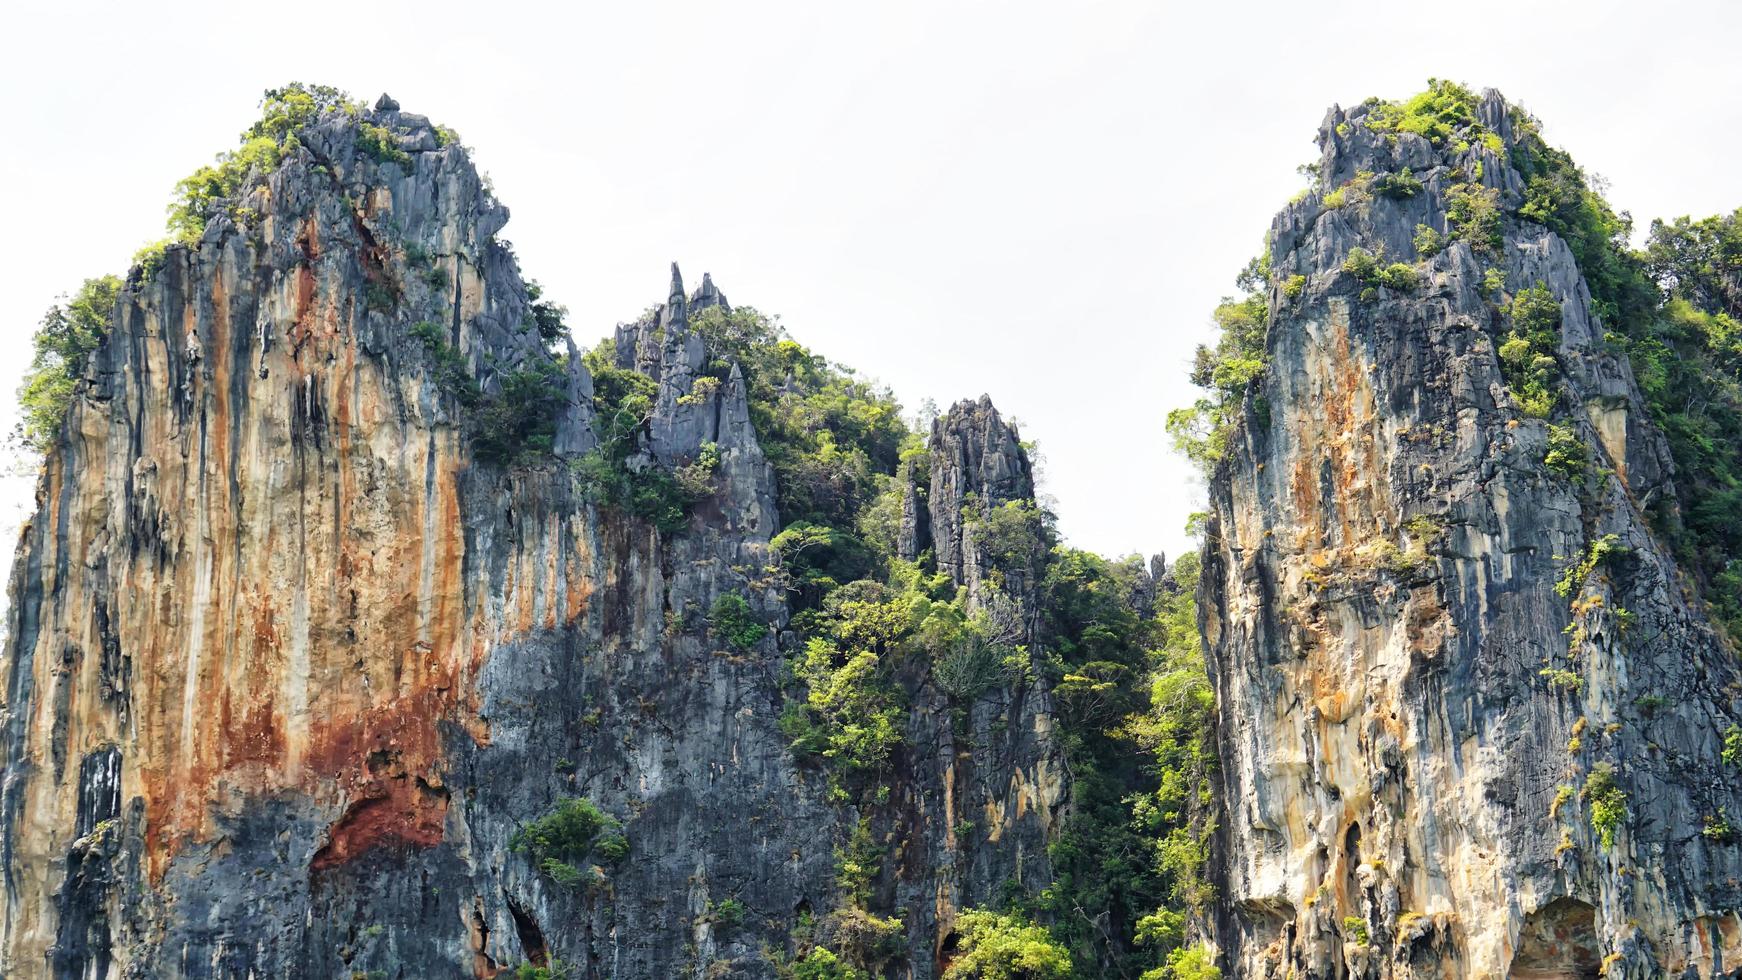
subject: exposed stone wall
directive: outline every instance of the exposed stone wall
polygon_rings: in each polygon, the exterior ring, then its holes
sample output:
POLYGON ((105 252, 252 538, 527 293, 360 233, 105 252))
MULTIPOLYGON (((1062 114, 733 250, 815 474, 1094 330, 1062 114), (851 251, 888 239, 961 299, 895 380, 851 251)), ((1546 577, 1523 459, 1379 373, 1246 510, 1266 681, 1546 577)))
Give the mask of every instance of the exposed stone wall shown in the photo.
MULTIPOLYGON (((355 119, 326 117, 250 197, 245 226, 219 216, 195 246, 170 248, 162 268, 130 280, 44 472, 14 570, 0 742, 0 973, 10 977, 482 976, 556 956, 591 977, 768 976, 800 917, 835 905, 835 847, 853 814, 829 800, 823 774, 796 764, 776 723, 786 692, 781 631, 788 614, 767 542, 779 528, 773 471, 758 446, 739 369, 715 390, 692 388, 706 352, 687 311, 726 302, 710 280, 687 298, 674 268, 668 303, 620 336, 619 352, 660 384, 638 465, 679 466, 716 444, 715 492, 676 535, 598 510, 564 463, 596 447, 589 375, 571 345, 553 462, 509 469, 476 461, 426 335, 433 327, 488 393, 506 373, 542 354, 512 252, 495 237, 508 218, 459 148, 386 100, 364 120, 395 132, 409 165, 358 153, 355 119), (599 881, 561 887, 509 848, 514 831, 564 797, 585 795, 625 824, 631 856, 599 881), (775 630, 754 651, 729 650, 707 630, 707 610, 722 593, 739 592, 775 630), (707 913, 726 897, 747 909, 737 926, 707 913)), ((1012 733, 969 745, 914 739, 913 753, 928 760, 879 819, 898 856, 880 887, 912 909, 902 975, 932 977, 957 905, 984 902, 1008 878, 1045 884, 1044 835, 1063 792, 1039 693, 994 689, 972 713, 982 736, 1008 711, 1012 733), (996 808, 1003 830, 963 844, 952 837, 960 814, 996 808)), ((937 729, 919 702, 915 730, 937 729)))
MULTIPOLYGON (((1734 844, 1705 833, 1707 819, 1742 813, 1742 794, 1720 758, 1723 734, 1738 718, 1736 657, 1713 632, 1645 518, 1648 506, 1672 504, 1666 444, 1649 423, 1625 361, 1606 351, 1586 286, 1566 244, 1541 226, 1507 216, 1502 247, 1490 256, 1457 239, 1428 259, 1411 244, 1419 224, 1447 234, 1447 190, 1461 180, 1492 188, 1507 211, 1522 204, 1523 181, 1504 151, 1438 148, 1407 132, 1390 139, 1349 121, 1367 109, 1330 113, 1320 130, 1322 187, 1278 214, 1269 236, 1275 268, 1267 367, 1213 484, 1200 607, 1218 701, 1225 802, 1217 840, 1219 942, 1234 977, 1456 977, 1729 975, 1736 967, 1742 861, 1734 844), (1503 271, 1507 296, 1541 281, 1561 306, 1565 406, 1549 421, 1525 416, 1509 393, 1496 351, 1508 328, 1503 298, 1483 286, 1487 269, 1503 271), (1612 766, 1627 807, 1612 847, 1601 844, 1581 789, 1600 765, 1612 766), (1416 290, 1370 289, 1342 268, 1354 246, 1418 266, 1416 290), (1543 466, 1550 422, 1571 428, 1596 462, 1587 487, 1543 466), (1323 196, 1363 173, 1394 174, 1408 166, 1424 187, 1412 196, 1354 195, 1333 209, 1323 196), (1563 596, 1554 586, 1606 534, 1625 550, 1563 596), (1284 284, 1305 277, 1296 297, 1284 284)), ((1503 100, 1488 92, 1481 121, 1510 145, 1515 137, 1503 100)))

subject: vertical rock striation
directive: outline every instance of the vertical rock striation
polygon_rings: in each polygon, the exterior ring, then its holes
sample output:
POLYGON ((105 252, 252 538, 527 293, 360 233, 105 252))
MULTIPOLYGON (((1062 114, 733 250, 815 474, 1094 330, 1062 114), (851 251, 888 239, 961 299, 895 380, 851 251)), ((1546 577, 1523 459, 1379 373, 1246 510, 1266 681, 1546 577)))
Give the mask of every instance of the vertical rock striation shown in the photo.
POLYGON ((1647 418, 1626 361, 1611 353, 1574 254, 1557 234, 1519 214, 1527 188, 1515 156, 1528 122, 1492 91, 1471 102, 1479 128, 1449 139, 1376 126, 1374 105, 1330 112, 1319 130, 1321 187, 1279 213, 1268 236, 1273 266, 1265 373, 1249 394, 1213 483, 1199 607, 1218 699, 1223 782, 1216 933, 1233 977, 1728 977, 1742 965, 1742 858, 1725 830, 1727 815, 1742 814, 1742 791, 1722 760, 1724 735, 1738 719, 1736 656, 1715 633, 1647 516, 1675 507, 1666 443, 1647 418), (1540 284, 1559 313, 1558 349, 1538 354, 1559 392, 1547 419, 1528 411, 1500 352, 1521 313, 1516 299, 1540 284), (1591 460, 1586 468, 1545 463, 1556 446, 1591 460), (1355 248, 1378 257, 1378 274, 1349 259, 1355 248), (1478 202, 1485 197, 1497 208, 1490 239, 1478 202))
MULTIPOLYGON (((914 733, 912 787, 901 802, 916 823, 936 829, 903 862, 915 881, 897 888, 897 907, 912 909, 922 933, 947 941, 958 910, 995 904, 1011 883, 1032 892, 1052 879, 1047 846, 1069 799, 1063 752, 1053 739, 1055 708, 1044 684, 1026 679, 977 692, 962 710, 938 684, 909 683, 915 692, 908 725, 914 733)), ((933 423, 923 466, 908 465, 901 546, 911 560, 933 548, 938 570, 967 592, 967 611, 987 616, 999 645, 1037 650, 1035 576, 1042 556, 1034 553, 998 569, 1002 588, 988 585, 994 562, 985 543, 976 541, 976 524, 991 508, 1034 502, 1033 468, 1013 426, 1006 423, 985 395, 977 401, 960 401, 933 423)))
MULTIPOLYGON (((853 819, 818 774, 796 763, 777 724, 787 678, 778 628, 747 650, 724 651, 707 618, 720 595, 744 595, 756 620, 781 628, 789 616, 768 541, 780 529, 774 471, 757 440, 743 372, 732 363, 720 385, 696 384, 711 353, 689 317, 727 301, 709 279, 687 297, 675 267, 668 302, 618 333, 618 357, 657 382, 658 394, 628 465, 672 469, 711 457, 708 492, 674 533, 596 503, 569 466, 599 447, 591 375, 571 344, 557 372, 548 461, 521 466, 476 458, 466 430, 519 373, 551 366, 511 249, 495 236, 507 219, 458 144, 385 98, 371 111, 323 113, 202 237, 131 275, 46 466, 13 571, 0 734, 0 974, 19 977, 486 977, 559 958, 583 977, 770 976, 795 924, 833 904, 837 840, 853 819), (583 796, 623 823, 630 856, 584 881, 560 883, 511 846, 517 830, 562 799, 583 796), (728 898, 743 910, 735 922, 715 913, 728 898)), ((893 788, 894 838, 908 858, 889 873, 907 916, 901 975, 935 977, 955 909, 1012 880, 1044 887, 1046 833, 1066 794, 1042 691, 1026 683, 995 686, 975 700, 965 741, 927 693, 912 705, 922 765, 893 788), (988 828, 969 844, 954 834, 968 814, 988 828)), ((961 526, 965 492, 996 502, 1032 498, 1031 472, 1013 433, 984 400, 938 423, 930 527, 949 543, 953 576, 970 587, 979 561, 961 526)))

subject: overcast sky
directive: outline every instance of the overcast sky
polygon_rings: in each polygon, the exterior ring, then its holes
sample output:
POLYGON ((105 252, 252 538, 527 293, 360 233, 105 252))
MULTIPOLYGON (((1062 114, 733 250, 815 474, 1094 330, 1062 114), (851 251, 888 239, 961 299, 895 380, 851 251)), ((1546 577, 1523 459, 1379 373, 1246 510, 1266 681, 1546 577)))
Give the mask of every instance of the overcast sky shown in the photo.
MULTIPOLYGON (((1499 89, 1543 118, 1548 138, 1609 181, 1612 202, 1639 217, 1726 212, 1741 203, 1742 113, 1734 62, 1742 4, 1723 2, 1195 3, 1071 2, 511 3, 60 3, 10 4, 0 48, 6 229, 0 236, 0 378, 7 431, 31 330, 55 298, 91 275, 123 271, 134 249, 160 236, 173 183, 234 141, 254 116, 262 89, 295 80, 333 84, 371 101, 382 92, 460 132, 514 216, 507 228, 529 275, 542 280, 584 345, 665 296, 668 261, 679 261, 693 284, 707 270, 732 300, 778 314, 800 342, 891 385, 907 406, 988 394, 1042 448, 1045 482, 1072 543, 1109 554, 1183 549, 1185 516, 1201 507, 1202 487, 1166 446, 1164 412, 1195 397, 1183 378, 1193 345, 1209 337, 1208 312, 1260 245, 1271 217, 1299 188, 1317 124, 1330 104, 1409 95, 1433 75, 1499 89)), ((4 511, 15 525, 29 489, 14 477, 4 511)))

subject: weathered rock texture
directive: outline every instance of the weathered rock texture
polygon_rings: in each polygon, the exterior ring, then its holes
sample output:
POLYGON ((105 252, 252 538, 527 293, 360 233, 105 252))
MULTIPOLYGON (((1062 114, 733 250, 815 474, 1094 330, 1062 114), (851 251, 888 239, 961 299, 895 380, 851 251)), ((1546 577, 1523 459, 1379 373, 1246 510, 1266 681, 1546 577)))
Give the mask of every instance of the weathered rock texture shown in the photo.
MULTIPOLYGON (((922 848, 903 859, 919 886, 898 887, 896 906, 914 909, 940 941, 947 940, 956 909, 993 904, 1008 881, 1033 892, 1052 879, 1046 846, 1069 801, 1063 750, 1053 742, 1054 708, 1049 690, 1029 681, 998 686, 969 704, 964 725, 954 724, 949 700, 936 686, 908 678, 915 693, 908 728, 916 733, 910 766, 913 785, 907 805, 932 821, 958 815, 922 848), (973 847, 958 838, 957 825, 970 825, 987 846, 973 847), (921 890, 931 886, 919 869, 931 869, 937 880, 935 896, 921 890)), ((978 402, 960 401, 932 425, 924 473, 909 466, 906 500, 916 507, 912 525, 904 524, 902 548, 910 559, 932 549, 939 569, 967 591, 967 610, 985 613, 995 625, 997 641, 1016 647, 1037 642, 1036 556, 1027 567, 1006 568, 1002 588, 990 588, 985 578, 989 563, 968 516, 1006 503, 1034 500, 1033 469, 1014 427, 1006 423, 985 395, 978 402)))
MULTIPOLYGON (((1447 188, 1464 179, 1495 189, 1504 210, 1522 203, 1523 182, 1507 156, 1478 143, 1459 153, 1403 132, 1390 141, 1353 122, 1367 109, 1333 110, 1321 127, 1322 188, 1281 212, 1270 232, 1276 271, 1266 374, 1248 399, 1228 458, 1214 479, 1200 608, 1219 704, 1224 810, 1219 826, 1217 939, 1234 977, 1728 977, 1742 965, 1742 854, 1708 823, 1742 816, 1742 791, 1721 760, 1723 734, 1738 718, 1736 657, 1714 633, 1646 518, 1648 507, 1674 507, 1666 443, 1648 422, 1626 362, 1606 351, 1585 284, 1565 242, 1541 226, 1507 216, 1503 247, 1486 256, 1462 241, 1420 260, 1411 240, 1420 223, 1447 233, 1447 188), (1569 392, 1551 422, 1573 429, 1600 469, 1587 487, 1544 468, 1548 422, 1523 416, 1508 389, 1495 351, 1508 326, 1500 299, 1482 286, 1485 269, 1503 269, 1509 294, 1541 281, 1563 310, 1559 372, 1569 392), (1341 267, 1353 246, 1418 264, 1424 281, 1412 292, 1365 288, 1341 267), (1583 788, 1602 764, 1612 766, 1627 809, 1611 847, 1601 844, 1583 788), (1342 208, 1327 208, 1323 194, 1368 171, 1382 175, 1410 168, 1425 186, 1411 197, 1351 196, 1342 208), (1628 550, 1562 596, 1554 585, 1605 534, 1628 550), (1296 298, 1283 286, 1291 275, 1306 277, 1296 298)), ((1504 102, 1491 91, 1481 100, 1481 121, 1510 145, 1516 137, 1504 102)))
MULTIPOLYGON (((800 916, 834 906, 835 848, 854 814, 829 802, 823 775, 797 765, 775 723, 784 697, 779 629, 748 655, 723 651, 704 620, 715 597, 734 590, 776 628, 788 617, 767 544, 778 528, 772 470, 757 443, 741 377, 690 398, 705 346, 687 326, 689 311, 726 301, 709 281, 687 298, 674 271, 670 299, 646 322, 620 331, 618 352, 660 384, 639 465, 678 466, 716 444, 715 492, 675 535, 596 508, 561 463, 505 468, 475 461, 426 334, 436 329, 486 391, 541 351, 513 254, 495 235, 507 220, 458 145, 444 145, 428 122, 384 100, 364 120, 392 130, 411 163, 380 162, 358 151, 356 120, 328 115, 247 200, 248 224, 216 218, 196 246, 171 248, 161 269, 131 278, 46 468, 14 570, 0 728, 0 974, 10 977, 489 977, 513 965, 559 957, 587 977, 767 976, 800 916), (590 887, 560 887, 509 848, 513 831, 563 797, 585 795, 624 822, 631 856, 590 887), (728 896, 747 910, 737 926, 706 913, 728 896)), ((1009 881, 1046 885, 1045 837, 1066 797, 1044 690, 996 687, 973 705, 966 738, 918 683, 904 776, 873 821, 895 855, 876 887, 884 907, 906 912, 907 944, 894 975, 933 977, 955 912, 1009 881), (973 843, 955 839, 962 820, 980 822, 973 843)), ((1033 494, 1028 464, 1013 434, 983 402, 938 422, 928 535, 947 543, 958 581, 970 582, 976 559, 961 530, 964 490, 1010 499, 1033 494)), ((573 457, 597 446, 588 370, 571 355, 554 450, 573 457)))

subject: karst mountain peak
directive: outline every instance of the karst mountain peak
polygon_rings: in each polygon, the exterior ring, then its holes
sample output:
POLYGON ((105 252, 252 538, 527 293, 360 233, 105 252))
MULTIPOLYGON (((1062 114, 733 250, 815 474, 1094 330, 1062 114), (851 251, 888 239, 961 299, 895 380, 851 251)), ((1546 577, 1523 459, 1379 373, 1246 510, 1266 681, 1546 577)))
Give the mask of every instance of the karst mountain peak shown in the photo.
MULTIPOLYGON (((67 978, 1076 978, 1725 977, 1742 962, 1740 818, 1742 589, 1734 513, 1742 498, 1742 237, 1736 216, 1654 223, 1644 246, 1542 124, 1496 92, 1433 79, 1420 95, 1329 110, 1305 190, 1281 208, 1171 403, 1166 429, 1205 480, 1198 549, 1175 560, 1099 556, 1069 545, 1043 503, 1031 447, 985 394, 915 419, 889 389, 835 363, 711 277, 648 269, 651 308, 616 324, 570 324, 501 236, 510 217, 455 132, 383 95, 370 107, 329 86, 270 89, 237 145, 177 185, 167 237, 48 311, 22 395, 22 439, 42 456, 34 516, 21 533, 0 667, 0 975, 67 978)), ((989 384, 962 364, 963 393, 989 384)))

